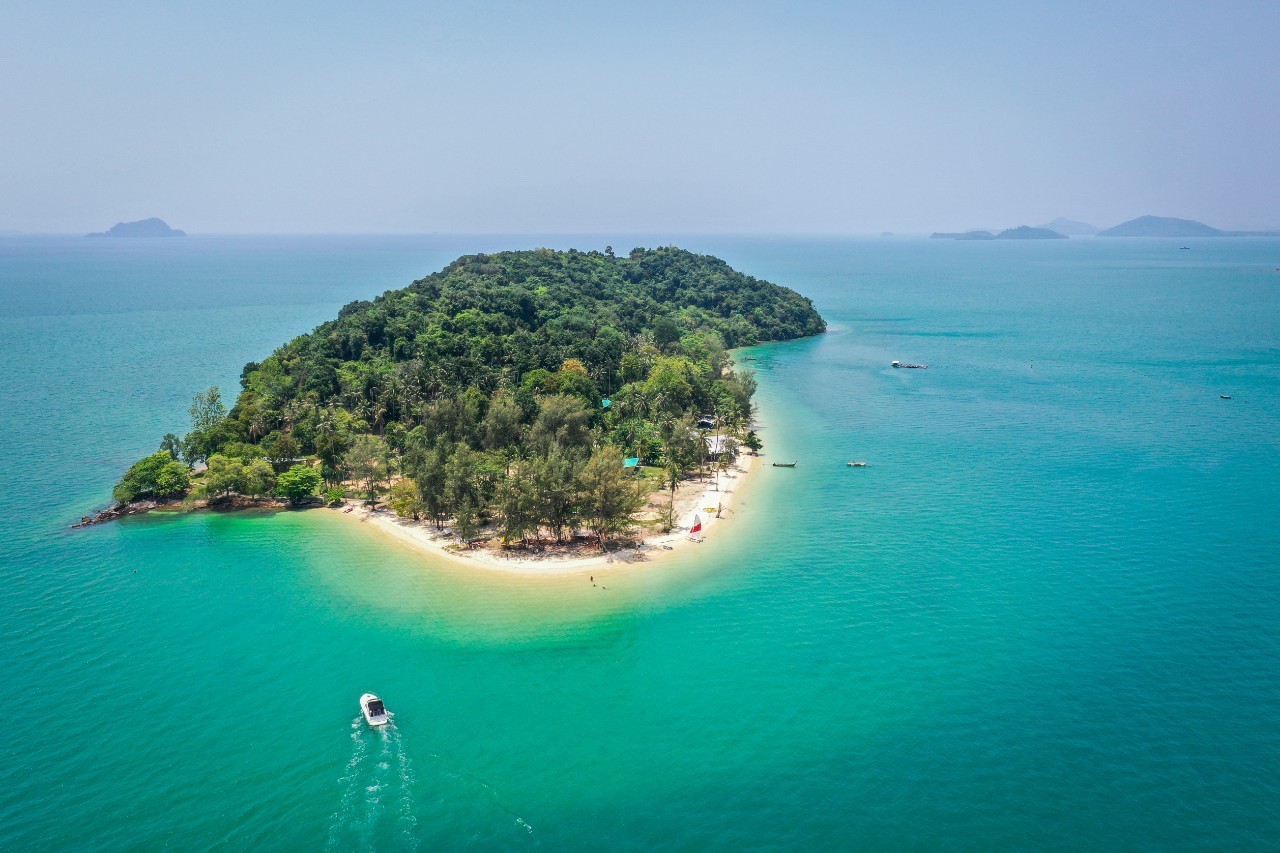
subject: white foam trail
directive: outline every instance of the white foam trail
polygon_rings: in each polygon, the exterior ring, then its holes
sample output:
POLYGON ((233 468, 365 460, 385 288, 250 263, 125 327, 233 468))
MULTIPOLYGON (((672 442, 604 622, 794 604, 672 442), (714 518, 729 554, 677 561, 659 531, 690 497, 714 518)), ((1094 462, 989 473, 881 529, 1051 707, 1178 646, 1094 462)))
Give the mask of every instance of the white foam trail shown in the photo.
POLYGON ((402 734, 392 721, 388 725, 370 730, 359 715, 352 723, 352 754, 339 781, 342 791, 339 805, 331 817, 327 845, 328 850, 376 849, 379 824, 387 818, 385 805, 394 802, 396 810, 395 822, 400 840, 395 846, 415 850, 419 847, 414 792, 416 778, 412 762, 405 748, 402 734))
POLYGON ((364 818, 359 828, 363 848, 372 849, 377 823, 382 811, 381 803, 383 789, 388 785, 393 751, 392 737, 388 725, 374 730, 381 744, 367 784, 365 785, 364 818))
POLYGON ((399 801, 399 820, 401 835, 410 850, 417 850, 418 840, 416 836, 417 820, 414 807, 413 792, 416 781, 412 763, 404 746, 401 735, 393 720, 388 727, 394 728, 393 734, 396 747, 397 768, 399 773, 400 794, 399 801))
POLYGON ((330 818, 327 849, 335 850, 340 848, 341 834, 352 818, 359 788, 360 773, 367 751, 367 742, 363 736, 361 716, 357 716, 351 723, 352 754, 339 781, 342 791, 338 807, 330 818))

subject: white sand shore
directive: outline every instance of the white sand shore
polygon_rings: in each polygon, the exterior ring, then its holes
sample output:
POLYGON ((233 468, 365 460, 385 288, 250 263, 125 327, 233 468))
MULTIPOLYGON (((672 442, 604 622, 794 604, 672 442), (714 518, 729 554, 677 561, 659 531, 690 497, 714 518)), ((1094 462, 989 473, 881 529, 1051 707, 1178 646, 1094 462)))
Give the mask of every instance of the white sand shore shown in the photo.
POLYGON ((732 516, 731 504, 740 496, 749 476, 759 465, 758 457, 742 456, 720 478, 707 477, 705 483, 687 481, 676 491, 677 528, 669 533, 643 537, 641 545, 602 553, 593 550, 585 557, 580 549, 567 553, 554 549, 536 555, 523 550, 501 551, 488 547, 468 549, 460 545, 451 534, 437 530, 428 523, 399 518, 387 508, 372 511, 354 504, 351 512, 332 510, 333 516, 362 524, 393 537, 426 556, 485 569, 534 576, 562 575, 588 572, 606 566, 651 564, 686 548, 714 548, 717 537, 727 535, 726 523, 732 516), (701 518, 703 543, 690 542, 689 533, 695 514, 701 518))

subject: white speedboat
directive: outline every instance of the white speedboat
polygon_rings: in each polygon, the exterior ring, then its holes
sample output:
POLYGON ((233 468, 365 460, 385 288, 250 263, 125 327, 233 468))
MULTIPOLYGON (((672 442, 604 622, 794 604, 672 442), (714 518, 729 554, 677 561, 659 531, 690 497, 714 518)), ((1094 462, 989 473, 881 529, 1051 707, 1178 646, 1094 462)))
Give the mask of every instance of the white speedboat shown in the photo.
POLYGON ((389 723, 389 716, 382 700, 373 693, 365 693, 360 698, 360 704, 364 717, 370 726, 380 726, 389 723))

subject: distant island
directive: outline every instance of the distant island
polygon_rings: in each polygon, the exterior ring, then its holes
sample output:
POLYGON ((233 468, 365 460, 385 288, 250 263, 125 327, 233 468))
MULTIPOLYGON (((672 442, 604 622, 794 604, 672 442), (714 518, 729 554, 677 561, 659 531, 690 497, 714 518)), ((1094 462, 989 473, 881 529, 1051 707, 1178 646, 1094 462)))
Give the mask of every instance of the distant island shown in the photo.
POLYGON ((1052 221, 1037 227, 1051 230, 1068 237, 1077 236, 1092 236, 1097 234, 1100 229, 1087 223, 1062 217, 1058 217, 1052 221))
POLYGON ((1123 223, 1097 233, 1101 237, 1172 238, 1181 240, 1200 238, 1223 237, 1271 237, 1280 236, 1280 231, 1224 231, 1194 220, 1146 215, 1123 223))
MULTIPOLYGON (((191 408, 192 428, 185 436, 165 435, 158 450, 132 466, 114 489, 117 505, 82 524, 161 507, 237 506, 279 503, 342 505, 350 498, 385 502, 419 533, 448 529, 449 548, 507 553, 594 546, 600 554, 611 541, 625 540, 638 525, 662 533, 678 526, 676 491, 689 476, 705 477, 707 490, 735 466, 740 450, 761 448, 752 426, 754 378, 735 366, 728 349, 822 333, 827 327, 810 300, 787 288, 742 274, 715 258, 667 246, 628 253, 537 250, 466 256, 403 289, 345 306, 334 319, 243 368, 239 396, 228 412, 216 386, 197 395, 191 408)), ((710 490, 695 509, 715 516, 723 494, 710 490)))
POLYGON ((984 230, 972 230, 964 232, 934 232, 929 236, 933 239, 974 240, 992 240, 996 238, 992 232, 984 230))
POLYGON ((929 236, 934 239, 975 240, 1030 240, 1053 239, 1066 239, 1066 235, 1044 228, 1035 228, 1025 225, 1004 230, 996 234, 983 230, 975 230, 963 232, 935 232, 929 236))
POLYGON ((1060 217, 1039 227, 1020 226, 995 233, 987 230, 972 230, 961 232, 934 232, 930 236, 935 239, 971 240, 1019 239, 1061 239, 1071 236, 1084 236, 1150 238, 1166 238, 1183 240, 1211 237, 1279 237, 1280 231, 1231 231, 1221 230, 1193 220, 1148 215, 1136 218, 1107 229, 1100 230, 1089 224, 1060 217))
POLYGON ((1024 225, 1005 230, 996 235, 996 239, 1024 240, 1067 239, 1067 235, 1045 228, 1038 228, 1024 225))
POLYGON ((85 236, 93 238, 161 238, 186 237, 185 231, 170 228, 164 221, 158 218, 149 218, 144 220, 117 223, 109 231, 92 233, 85 236))

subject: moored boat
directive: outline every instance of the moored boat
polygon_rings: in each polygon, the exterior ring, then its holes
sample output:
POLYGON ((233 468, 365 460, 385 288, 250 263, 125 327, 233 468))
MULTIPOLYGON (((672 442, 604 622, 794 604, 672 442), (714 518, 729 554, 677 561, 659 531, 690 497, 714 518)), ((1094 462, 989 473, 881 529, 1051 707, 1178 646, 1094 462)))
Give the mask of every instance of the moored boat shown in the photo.
POLYGON ((780 463, 776 462, 772 463, 772 467, 790 468, 794 468, 797 464, 796 460, 789 463, 780 463))
POLYGON ((846 463, 850 467, 867 467, 868 463, 864 461, 850 461, 846 463))
POLYGON ((367 723, 371 726, 380 726, 389 723, 389 715, 382 700, 376 695, 369 692, 360 696, 360 706, 367 723))
POLYGON ((891 366, 895 368, 918 369, 925 369, 929 366, 927 364, 909 363, 904 363, 897 360, 891 361, 891 366))

